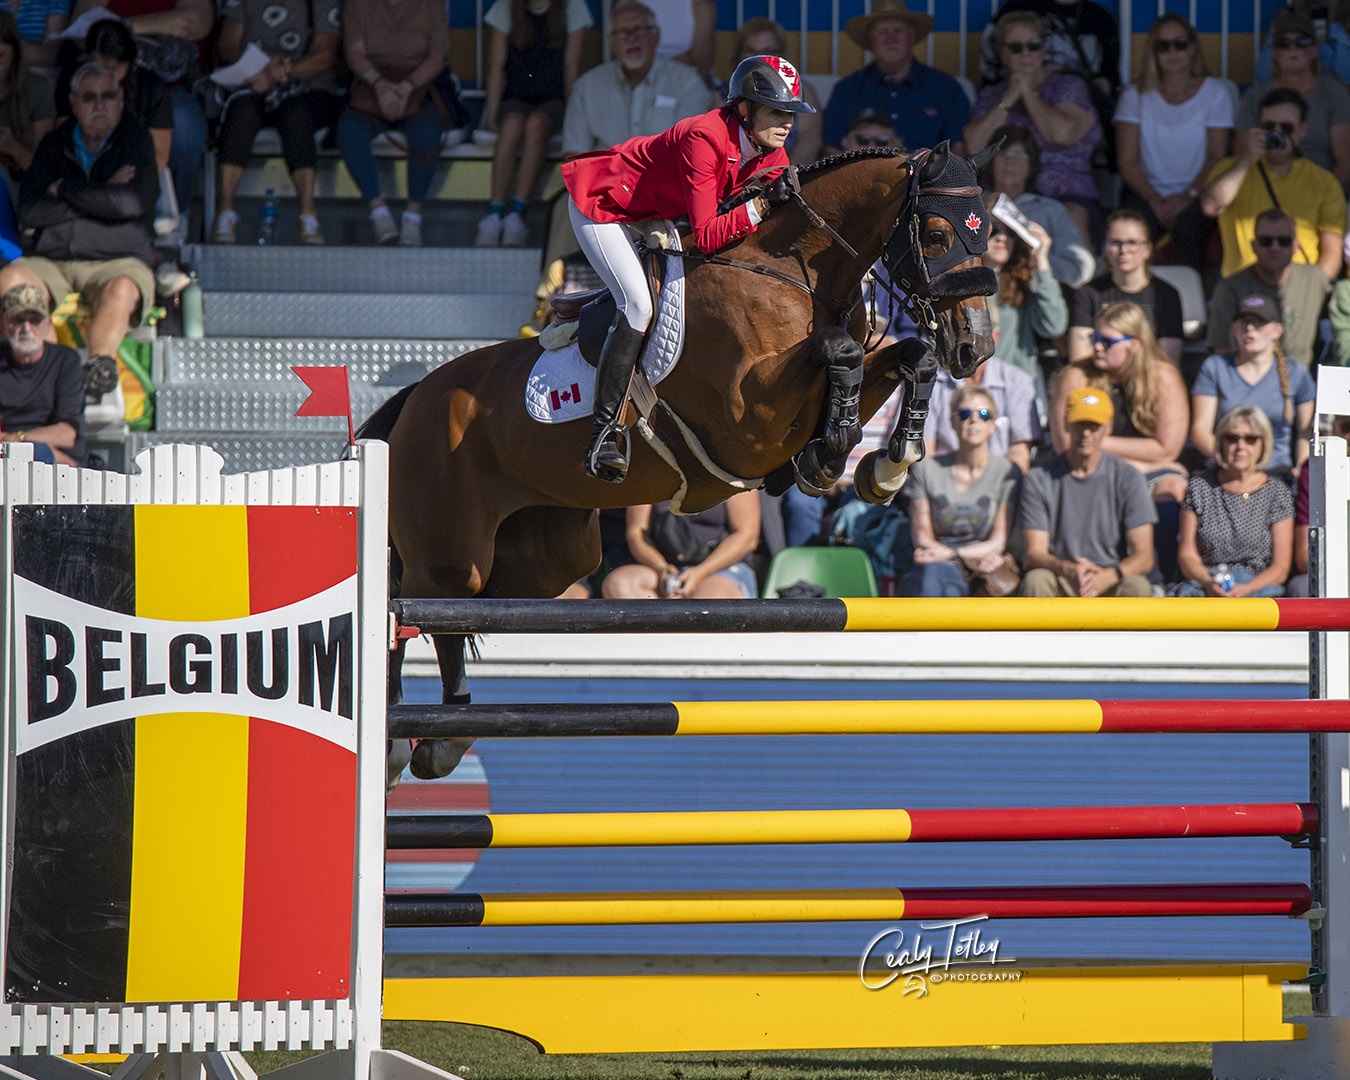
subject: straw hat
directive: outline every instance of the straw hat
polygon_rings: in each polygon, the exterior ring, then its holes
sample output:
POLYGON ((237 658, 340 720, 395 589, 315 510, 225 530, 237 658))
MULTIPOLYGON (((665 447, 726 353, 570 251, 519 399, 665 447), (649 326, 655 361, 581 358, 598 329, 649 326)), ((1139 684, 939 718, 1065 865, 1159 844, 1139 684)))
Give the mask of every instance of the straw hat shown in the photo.
POLYGON ((909 12, 903 0, 873 0, 871 11, 868 15, 856 16, 848 20, 845 26, 845 30, 849 37, 864 49, 868 48, 868 36, 873 25, 879 20, 897 18, 909 23, 913 30, 916 43, 928 35, 934 25, 933 17, 925 13, 909 12))

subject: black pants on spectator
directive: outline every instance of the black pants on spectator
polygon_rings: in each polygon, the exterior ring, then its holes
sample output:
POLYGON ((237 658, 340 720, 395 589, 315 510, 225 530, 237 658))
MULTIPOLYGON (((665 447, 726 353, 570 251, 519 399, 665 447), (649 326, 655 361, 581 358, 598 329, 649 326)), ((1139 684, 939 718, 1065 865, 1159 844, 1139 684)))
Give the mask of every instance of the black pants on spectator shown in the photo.
POLYGON ((1170 230, 1164 227, 1143 198, 1127 186, 1122 186, 1120 202, 1121 207, 1136 210, 1146 217, 1155 240, 1169 232, 1171 237, 1172 262, 1192 267, 1203 274, 1206 266, 1205 248, 1217 229, 1217 220, 1204 215, 1197 200, 1193 200, 1182 212, 1177 215, 1170 230))
POLYGON ((331 123, 342 100, 324 91, 315 90, 300 93, 283 99, 275 109, 265 109, 263 97, 249 91, 234 94, 227 101, 218 132, 218 159, 222 164, 246 167, 257 135, 262 126, 273 126, 279 133, 287 168, 291 172, 316 166, 315 133, 331 123))

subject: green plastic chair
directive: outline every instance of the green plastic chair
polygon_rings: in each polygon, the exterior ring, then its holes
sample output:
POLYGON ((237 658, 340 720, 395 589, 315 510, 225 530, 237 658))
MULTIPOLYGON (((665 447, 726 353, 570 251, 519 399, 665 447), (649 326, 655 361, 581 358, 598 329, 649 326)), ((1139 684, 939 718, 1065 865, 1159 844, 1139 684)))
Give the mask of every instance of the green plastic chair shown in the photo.
POLYGON ((878 590, 870 558, 862 549, 845 546, 831 547, 788 547, 780 551, 771 561, 763 591, 764 598, 776 598, 780 589, 802 581, 826 588, 829 598, 878 596, 878 590))

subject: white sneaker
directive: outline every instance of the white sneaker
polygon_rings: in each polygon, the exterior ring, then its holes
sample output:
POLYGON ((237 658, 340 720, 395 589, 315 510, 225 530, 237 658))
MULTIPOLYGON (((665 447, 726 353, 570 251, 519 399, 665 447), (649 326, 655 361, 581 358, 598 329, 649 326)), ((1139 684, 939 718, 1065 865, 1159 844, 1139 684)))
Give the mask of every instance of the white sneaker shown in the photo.
POLYGON ((490 212, 478 223, 475 245, 479 247, 496 247, 500 245, 502 239, 503 225, 503 218, 494 213, 490 212))
POLYGON ((370 218, 374 234, 375 244, 384 245, 395 243, 400 235, 398 228, 395 224, 391 213, 387 207, 381 207, 370 212, 370 218))
POLYGON ((191 282, 189 275, 182 270, 177 263, 167 261, 160 264, 156 271, 155 276, 158 294, 166 298, 172 298, 185 289, 191 282))
POLYGON ((508 247, 522 247, 528 244, 528 228, 522 217, 518 212, 512 211, 503 220, 501 236, 501 246, 508 247))
POLYGON ((415 214, 405 211, 401 219, 401 231, 398 243, 400 247, 422 247, 421 224, 422 219, 420 214, 415 214))
POLYGON ((239 218, 237 213, 231 210, 221 212, 217 215, 212 234, 212 242, 222 244, 234 244, 236 240, 236 229, 239 218))
POLYGON ((299 214, 299 236, 301 244, 313 246, 323 245, 325 241, 316 215, 299 214))

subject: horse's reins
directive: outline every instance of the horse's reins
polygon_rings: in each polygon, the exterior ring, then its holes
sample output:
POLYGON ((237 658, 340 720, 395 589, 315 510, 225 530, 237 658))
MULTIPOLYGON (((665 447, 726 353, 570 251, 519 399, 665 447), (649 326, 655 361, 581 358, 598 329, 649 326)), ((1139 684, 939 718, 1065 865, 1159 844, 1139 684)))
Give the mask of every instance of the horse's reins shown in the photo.
MULTIPOLYGON (((907 161, 911 168, 911 185, 894 224, 883 243, 883 250, 910 206, 923 196, 943 195, 961 198, 979 197, 982 190, 975 185, 956 188, 919 186, 921 161, 918 154, 907 161)), ((681 252, 686 257, 692 257, 711 265, 727 266, 770 277, 804 291, 822 306, 826 306, 817 292, 809 284, 769 267, 714 254, 706 254, 696 251, 681 252)), ((790 194, 810 224, 821 229, 865 271, 870 271, 872 264, 864 261, 855 248, 813 209, 802 195, 796 181, 796 166, 788 166, 791 175, 790 194)), ((873 275, 873 281, 888 293, 892 299, 918 323, 931 330, 936 328, 935 314, 927 298, 899 293, 889 280, 883 280, 873 275)), ((862 298, 862 285, 861 281, 851 295, 851 301, 839 315, 840 325, 847 324, 862 298)), ((747 180, 748 184, 770 169, 766 168, 755 173, 747 180)), ((872 309, 875 316, 875 295, 872 309)), ((917 220, 917 209, 912 216, 917 220)))

